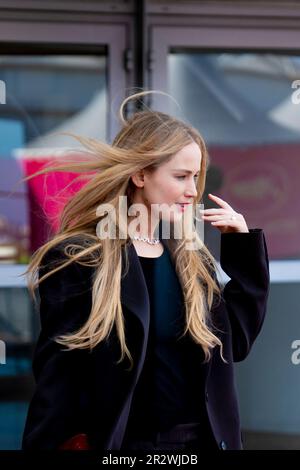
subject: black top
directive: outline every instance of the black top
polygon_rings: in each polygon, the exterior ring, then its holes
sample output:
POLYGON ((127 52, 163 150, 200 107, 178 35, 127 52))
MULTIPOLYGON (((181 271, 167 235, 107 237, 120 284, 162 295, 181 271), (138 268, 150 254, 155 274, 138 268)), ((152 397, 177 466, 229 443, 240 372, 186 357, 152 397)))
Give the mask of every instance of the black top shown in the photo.
POLYGON ((139 257, 144 274, 149 294, 150 304, 150 322, 149 337, 145 362, 133 399, 128 424, 130 433, 139 433, 148 430, 156 431, 167 429, 177 424, 199 422, 203 421, 203 410, 201 410, 204 390, 201 366, 196 371, 193 367, 194 363, 188 344, 187 337, 178 338, 183 333, 184 321, 184 309, 182 289, 169 253, 165 247, 163 254, 157 258, 151 258, 139 257))

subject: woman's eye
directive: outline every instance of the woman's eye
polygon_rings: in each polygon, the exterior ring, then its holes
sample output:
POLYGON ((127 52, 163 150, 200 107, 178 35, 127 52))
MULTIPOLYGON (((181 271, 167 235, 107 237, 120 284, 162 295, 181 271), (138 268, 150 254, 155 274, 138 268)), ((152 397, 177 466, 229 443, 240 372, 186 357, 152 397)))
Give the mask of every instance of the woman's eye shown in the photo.
MULTIPOLYGON (((177 179, 183 179, 187 176, 176 176, 177 179)), ((197 180, 199 176, 200 175, 195 175, 194 178, 195 179, 197 180)))

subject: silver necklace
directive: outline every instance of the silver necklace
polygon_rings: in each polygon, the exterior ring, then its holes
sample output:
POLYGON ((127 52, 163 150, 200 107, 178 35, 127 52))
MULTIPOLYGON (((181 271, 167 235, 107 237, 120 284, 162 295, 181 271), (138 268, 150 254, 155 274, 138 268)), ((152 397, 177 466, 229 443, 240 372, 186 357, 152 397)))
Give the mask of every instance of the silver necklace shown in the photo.
POLYGON ((156 244, 160 243, 160 239, 153 239, 151 240, 147 237, 133 236, 135 237, 131 237, 135 240, 136 240, 148 243, 152 245, 156 245, 156 244))

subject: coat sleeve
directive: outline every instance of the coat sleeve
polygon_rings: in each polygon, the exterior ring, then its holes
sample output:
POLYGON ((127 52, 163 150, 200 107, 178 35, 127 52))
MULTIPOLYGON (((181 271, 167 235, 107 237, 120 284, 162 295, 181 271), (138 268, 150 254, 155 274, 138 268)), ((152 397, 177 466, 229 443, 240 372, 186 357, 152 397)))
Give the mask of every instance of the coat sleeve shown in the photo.
POLYGON ((231 279, 226 285, 223 292, 223 298, 225 302, 231 326, 232 334, 232 342, 233 358, 236 363, 246 358, 257 336, 260 331, 265 317, 267 301, 269 289, 269 266, 267 249, 264 235, 262 230, 258 229, 250 229, 249 233, 229 233, 221 235, 221 267, 231 279))
MULTIPOLYGON (((63 351, 64 347, 55 341, 56 336, 73 332, 81 326, 88 319, 89 309, 87 298, 84 294, 89 290, 88 273, 86 268, 72 262, 70 265, 53 274, 39 285, 41 330, 33 360, 33 371, 36 384, 35 392, 30 404, 22 442, 22 449, 55 449, 71 435, 79 424, 78 407, 80 384, 76 370, 79 366, 83 354, 82 350, 63 351)), ((52 263, 62 258, 62 252, 56 248, 49 251, 43 259, 43 266, 39 272, 39 277, 46 272, 52 263)))

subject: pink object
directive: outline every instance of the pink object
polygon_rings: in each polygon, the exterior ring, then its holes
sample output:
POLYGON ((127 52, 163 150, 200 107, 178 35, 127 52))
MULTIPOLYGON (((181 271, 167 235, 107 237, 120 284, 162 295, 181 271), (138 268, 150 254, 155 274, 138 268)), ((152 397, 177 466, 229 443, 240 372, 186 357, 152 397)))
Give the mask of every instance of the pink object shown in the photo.
MULTIPOLYGON (((80 173, 55 172, 51 172, 45 175, 40 175, 35 177, 27 182, 29 206, 30 238, 30 248, 32 253, 55 233, 59 226, 59 218, 62 210, 67 201, 86 183, 82 181, 72 182, 80 173)), ((55 165, 59 164, 59 159, 51 157, 34 157, 26 156, 24 159, 20 160, 24 175, 28 176, 44 168, 45 165, 55 165)))

